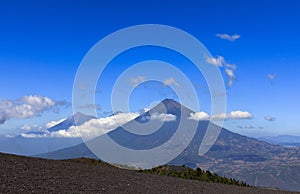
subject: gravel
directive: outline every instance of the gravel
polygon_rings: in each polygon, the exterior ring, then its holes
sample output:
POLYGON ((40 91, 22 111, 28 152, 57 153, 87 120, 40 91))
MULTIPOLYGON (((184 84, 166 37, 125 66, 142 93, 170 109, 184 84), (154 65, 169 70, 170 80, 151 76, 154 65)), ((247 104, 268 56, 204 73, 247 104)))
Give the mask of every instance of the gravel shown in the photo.
POLYGON ((173 193, 171 194, 180 193, 249 193, 292 193, 290 192, 266 190, 255 188, 251 188, 234 186, 183 179, 171 177, 147 174, 129 170, 120 169, 106 165, 97 165, 67 161, 50 160, 11 155, 9 154, 0 154, 0 193, 173 193))

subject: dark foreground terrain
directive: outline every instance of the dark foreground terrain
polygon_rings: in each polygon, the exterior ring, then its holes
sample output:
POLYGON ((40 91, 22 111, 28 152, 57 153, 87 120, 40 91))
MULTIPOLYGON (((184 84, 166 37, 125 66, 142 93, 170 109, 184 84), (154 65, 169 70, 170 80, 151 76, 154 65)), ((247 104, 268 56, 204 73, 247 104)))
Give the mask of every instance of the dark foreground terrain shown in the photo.
POLYGON ((128 170, 120 169, 108 165, 104 163, 95 165, 87 163, 76 162, 75 160, 63 161, 41 159, 5 154, 0 154, 0 193, 47 193, 51 192, 58 193, 143 193, 252 193, 288 193, 290 192, 266 190, 255 188, 234 186, 190 180, 172 177, 149 174, 128 170))

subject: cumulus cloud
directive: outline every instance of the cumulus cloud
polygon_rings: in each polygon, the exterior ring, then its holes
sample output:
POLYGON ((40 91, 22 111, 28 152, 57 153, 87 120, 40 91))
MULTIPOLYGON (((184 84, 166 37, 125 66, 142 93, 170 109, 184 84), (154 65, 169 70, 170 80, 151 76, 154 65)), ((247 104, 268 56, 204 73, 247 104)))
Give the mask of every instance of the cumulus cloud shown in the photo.
POLYGON ((264 119, 268 121, 275 121, 277 119, 275 117, 267 116, 266 115, 264 119))
POLYGON ((237 111, 233 111, 228 115, 227 116, 228 119, 251 119, 253 117, 252 114, 246 111, 242 111, 238 110, 237 111))
POLYGON ((206 61, 210 64, 220 67, 223 67, 226 62, 225 61, 224 57, 220 56, 216 56, 218 57, 207 57, 206 61))
POLYGON ((206 113, 205 112, 201 112, 191 113, 190 117, 188 118, 190 119, 198 121, 201 120, 226 120, 230 119, 235 120, 246 119, 250 119, 253 117, 252 114, 246 111, 242 111, 238 110, 237 111, 233 111, 228 114, 224 113, 212 115, 210 116, 206 113))
POLYGON ((152 113, 151 116, 151 120, 158 120, 163 122, 167 122, 174 121, 176 120, 176 116, 172 114, 168 114, 162 113, 158 114, 160 113, 152 113))
POLYGON ((47 136, 46 132, 45 134, 41 134, 29 133, 23 133, 22 132, 21 137, 26 138, 40 138, 47 137, 47 136))
POLYGON ((235 75, 235 71, 237 67, 235 64, 231 64, 227 63, 223 56, 218 56, 216 57, 207 57, 206 62, 212 65, 222 68, 224 68, 225 74, 227 75, 228 79, 228 87, 232 87, 233 83, 236 78, 235 75))
POLYGON ((237 66, 234 64, 225 63, 225 67, 234 71, 236 70, 237 66))
POLYGON ((20 127, 20 130, 25 131, 40 131, 44 129, 44 127, 37 124, 34 124, 30 125, 26 124, 20 127))
POLYGON ((164 80, 163 84, 164 83, 167 87, 168 86, 174 85, 179 87, 180 86, 173 77, 169 77, 171 78, 164 80))
POLYGON ((145 82, 146 78, 143 76, 136 76, 138 77, 131 78, 130 77, 129 82, 135 87, 144 82, 145 82))
POLYGON ((118 113, 118 114, 111 116, 103 118, 96 119, 92 119, 86 122, 79 126, 73 126, 68 129, 59 130, 59 131, 50 132, 46 131, 44 134, 22 134, 23 137, 29 138, 56 137, 73 138, 77 138, 82 136, 89 139, 99 136, 112 130, 136 118, 139 114, 137 113, 118 113))
POLYGON ((216 36, 222 39, 224 39, 230 41, 234 41, 240 38, 240 35, 236 34, 232 35, 226 34, 216 34, 216 36))
POLYGON ((231 87, 232 87, 234 79, 235 79, 235 77, 234 73, 232 69, 225 69, 225 72, 229 79, 228 82, 228 86, 231 87))
MULTIPOLYGON (((92 119, 86 122, 79 126, 73 126, 68 129, 65 129, 53 132, 45 131, 41 134, 29 133, 23 133, 21 137, 28 138, 46 138, 46 137, 50 138, 54 137, 69 138, 78 138, 82 136, 88 139, 91 139, 113 130, 120 126, 121 126, 130 121, 134 119, 140 115, 139 113, 118 113, 118 114, 104 118, 92 119)), ((159 113, 152 113, 151 116, 151 120, 157 120, 165 122, 168 122, 176 120, 176 116, 171 114, 159 113)), ((47 124, 49 126, 54 125, 54 121, 47 124)), ((59 121, 55 122, 58 123, 59 121)))
POLYGON ((215 120, 223 120, 227 119, 228 115, 225 113, 221 113, 219 114, 212 115, 211 114, 210 119, 215 120))
POLYGON ((203 112, 197 112, 193 113, 190 113, 190 115, 189 119, 192 120, 198 121, 203 120, 209 120, 210 118, 210 117, 207 113, 203 112))
MULTIPOLYGON (((61 119, 60 119, 56 121, 51 121, 45 124, 46 125, 30 124, 26 124, 22 126, 17 128, 20 132, 24 132, 29 133, 29 136, 31 136, 30 133, 33 132, 44 132, 46 133, 48 129, 64 121, 65 120, 67 119, 65 118, 61 119)), ((26 136, 27 138, 27 135, 23 135, 24 137, 26 136)))
POLYGON ((57 108, 61 106, 66 105, 66 102, 62 101, 55 101, 47 97, 42 96, 38 95, 28 95, 30 96, 25 96, 19 99, 15 100, 0 99, 0 124, 2 124, 7 120, 12 118, 19 119, 32 118, 30 117, 40 116, 46 111, 57 108))

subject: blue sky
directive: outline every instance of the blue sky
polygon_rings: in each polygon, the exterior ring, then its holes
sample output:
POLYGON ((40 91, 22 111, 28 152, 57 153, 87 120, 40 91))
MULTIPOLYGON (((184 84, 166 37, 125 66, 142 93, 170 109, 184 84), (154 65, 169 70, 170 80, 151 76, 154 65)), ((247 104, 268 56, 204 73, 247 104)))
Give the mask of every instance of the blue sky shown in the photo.
MULTIPOLYGON (((188 32, 201 41, 214 57, 221 56, 229 63, 237 66, 234 83, 227 91, 227 111, 241 110, 250 112, 254 117, 249 120, 231 120, 226 122, 225 126, 232 130, 246 135, 257 136, 285 134, 300 135, 299 119, 300 95, 299 85, 300 81, 300 26, 300 16, 299 12, 300 2, 296 1, 200 1, 112 1, 53 1, 1 1, 0 6, 0 78, 1 88, 0 99, 16 100, 28 95, 41 95, 57 101, 71 103, 73 82, 81 60, 93 45, 110 33, 129 26, 141 24, 161 24, 173 26, 188 32), (220 38, 216 34, 240 35, 238 39, 231 41, 220 38), (277 118, 273 121, 265 120, 266 116, 277 118), (268 75, 276 74, 273 80, 268 79, 268 75)), ((103 112, 110 111, 109 102, 102 100, 101 96, 106 96, 113 82, 109 80, 131 64, 140 60, 152 58, 166 60, 175 64, 188 74, 188 77, 201 85, 205 85, 202 78, 190 68, 188 62, 179 56, 174 55, 170 51, 151 48, 142 48, 135 51, 129 51, 118 59, 108 67, 104 79, 107 84, 99 85, 98 103, 102 106, 99 116, 104 116, 103 112), (129 56, 142 56, 133 58, 129 56)), ((43 124, 51 120, 57 120, 72 114, 71 106, 62 106, 58 114, 51 111, 44 111, 40 115, 27 118, 13 118, 0 125, 0 134, 8 134, 25 124, 43 124)), ((132 111, 136 111, 140 108, 148 106, 150 102, 174 96, 169 87, 157 92, 159 83, 153 83, 148 87, 138 87, 132 96, 132 111), (140 98, 144 95, 152 98, 140 98)), ((197 90, 203 105, 209 100, 204 87, 197 90)), ((223 74, 225 80, 229 79, 223 74)), ((209 108, 204 106, 205 111, 209 108)))

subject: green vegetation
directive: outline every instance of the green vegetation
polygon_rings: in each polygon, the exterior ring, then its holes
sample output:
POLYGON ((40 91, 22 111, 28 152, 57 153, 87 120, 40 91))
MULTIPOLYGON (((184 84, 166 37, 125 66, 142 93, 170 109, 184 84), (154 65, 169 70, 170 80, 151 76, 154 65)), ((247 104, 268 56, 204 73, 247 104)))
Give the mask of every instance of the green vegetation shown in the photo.
POLYGON ((82 158, 66 159, 61 161, 67 161, 79 163, 83 163, 91 165, 99 165, 107 167, 115 167, 107 163, 100 160, 99 160, 88 158, 80 157, 82 158))
POLYGON ((195 170, 192 169, 184 166, 178 167, 180 166, 175 166, 163 165, 165 166, 160 166, 155 168, 144 170, 139 170, 139 172, 144 172, 146 173, 155 174, 167 176, 177 177, 186 179, 203 181, 217 183, 221 183, 230 185, 245 186, 249 186, 244 182, 240 181, 230 178, 222 177, 216 174, 209 171, 205 171, 198 168, 195 170))
MULTIPOLYGON (((125 166, 123 165, 118 165, 118 167, 130 169, 134 170, 138 170, 139 173, 140 172, 159 175, 176 177, 180 178, 210 182, 215 183, 220 183, 224 184, 241 186, 245 186, 250 187, 245 182, 236 180, 235 179, 223 177, 209 171, 205 171, 198 168, 195 170, 184 166, 175 166, 167 165, 156 167, 151 169, 143 170, 139 170, 137 168, 125 166)), ((99 165, 113 168, 117 168, 116 167, 109 164, 100 160, 98 160, 87 158, 77 158, 73 159, 68 159, 64 161, 68 161, 80 163, 84 163, 92 165, 99 165)))

